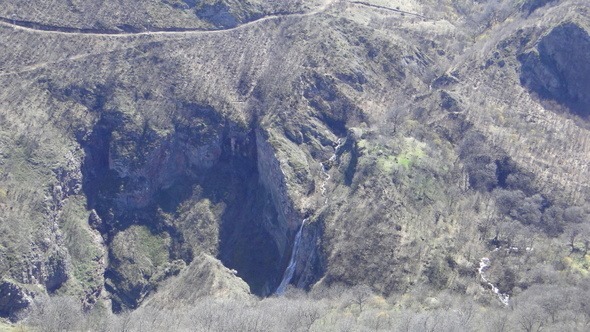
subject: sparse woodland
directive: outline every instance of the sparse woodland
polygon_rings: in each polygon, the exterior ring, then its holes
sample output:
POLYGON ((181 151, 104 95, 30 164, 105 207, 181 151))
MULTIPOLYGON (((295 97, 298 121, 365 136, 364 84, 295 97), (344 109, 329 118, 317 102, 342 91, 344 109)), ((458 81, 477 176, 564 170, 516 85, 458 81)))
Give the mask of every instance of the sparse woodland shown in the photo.
POLYGON ((75 300, 65 297, 53 297, 49 303, 39 303, 29 319, 23 324, 35 331, 76 331, 80 330, 103 331, 244 331, 488 331, 581 331, 589 329, 590 319, 586 301, 590 291, 588 280, 578 280, 575 285, 557 283, 550 285, 534 286, 520 294, 507 308, 493 298, 490 303, 467 300, 462 296, 449 291, 433 293, 423 288, 399 297, 385 298, 366 290, 361 286, 349 287, 337 286, 307 293, 292 289, 285 296, 262 299, 238 300, 226 300, 203 298, 197 303, 192 305, 174 304, 174 310, 148 306, 134 311, 114 315, 104 308, 97 307, 88 312, 81 312, 75 300))

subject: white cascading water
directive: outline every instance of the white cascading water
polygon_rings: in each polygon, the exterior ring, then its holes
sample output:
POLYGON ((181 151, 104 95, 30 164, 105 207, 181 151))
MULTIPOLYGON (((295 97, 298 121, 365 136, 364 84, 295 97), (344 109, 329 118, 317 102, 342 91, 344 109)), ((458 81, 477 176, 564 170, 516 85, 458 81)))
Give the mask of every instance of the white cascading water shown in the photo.
POLYGON ((334 153, 329 160, 330 161, 335 161, 337 157, 337 153, 339 149, 343 146, 345 142, 343 142, 342 138, 338 138, 337 140, 337 144, 334 148, 334 153))
POLYGON ((277 288, 274 294, 281 295, 284 293, 294 274, 296 266, 296 257, 299 250, 299 245, 301 241, 303 227, 307 219, 304 219, 302 222, 300 227, 296 235, 294 240, 293 249, 289 263, 285 271, 281 282, 277 288))
MULTIPOLYGON (((276 295, 283 295, 288 285, 293 277, 296 267, 296 261, 297 255, 301 241, 302 231, 307 219, 304 219, 295 237, 291 257, 288 265, 285 271, 281 282, 277 288, 275 292, 276 295)), ((322 172, 325 178, 321 186, 321 192, 322 196, 325 196, 326 188, 326 182, 330 179, 330 175, 327 171, 326 167, 322 161, 320 164, 322 172)), ((327 161, 332 162, 337 159, 337 154, 338 150, 342 147, 343 143, 341 138, 338 138, 337 144, 334 148, 334 154, 327 161)), ((328 204, 328 200, 327 196, 324 204, 328 204)))
MULTIPOLYGON (((329 180, 330 180, 331 176, 328 172, 328 171, 325 164, 326 162, 325 160, 324 162, 320 162, 320 165, 321 171, 325 178, 320 187, 321 194, 322 196, 326 196, 326 185, 329 180)), ((341 138, 337 138, 337 144, 334 148, 334 152, 332 156, 326 161, 328 162, 332 162, 336 161, 337 157, 337 153, 344 143, 341 138)), ((324 205, 328 204, 328 197, 325 197, 324 205)))
POLYGON ((499 299, 505 306, 509 306, 509 295, 507 294, 500 293, 499 289, 494 285, 490 282, 488 280, 485 276, 484 273, 490 266, 490 259, 486 257, 483 257, 480 261, 480 266, 478 270, 479 273, 483 281, 488 284, 491 288, 492 291, 497 295, 499 299))

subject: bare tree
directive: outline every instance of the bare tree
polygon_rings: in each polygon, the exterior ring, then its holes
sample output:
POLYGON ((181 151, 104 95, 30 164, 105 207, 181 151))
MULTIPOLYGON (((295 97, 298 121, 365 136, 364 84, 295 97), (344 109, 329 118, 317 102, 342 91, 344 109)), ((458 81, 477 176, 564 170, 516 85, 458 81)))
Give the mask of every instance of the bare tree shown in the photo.
POLYGON ((351 293, 353 303, 357 304, 359 308, 359 310, 362 314, 363 308, 363 307, 366 303, 373 295, 373 293, 370 287, 366 285, 359 285, 352 288, 351 293))
POLYGON ((541 307, 536 304, 523 303, 519 306, 518 310, 514 313, 517 324, 526 332, 533 332, 540 331, 543 327, 545 323, 545 313, 541 307))
POLYGON ((505 332, 509 331, 508 317, 508 313, 504 312, 493 312, 491 313, 487 313, 483 320, 479 322, 480 326, 485 326, 486 331, 493 332, 505 332))
POLYGON ((35 329, 43 332, 64 331, 75 331, 80 329, 84 321, 84 317, 82 312, 81 303, 75 299, 70 297, 57 297, 47 298, 36 303, 36 307, 33 312, 30 318, 31 325, 35 327, 35 329))

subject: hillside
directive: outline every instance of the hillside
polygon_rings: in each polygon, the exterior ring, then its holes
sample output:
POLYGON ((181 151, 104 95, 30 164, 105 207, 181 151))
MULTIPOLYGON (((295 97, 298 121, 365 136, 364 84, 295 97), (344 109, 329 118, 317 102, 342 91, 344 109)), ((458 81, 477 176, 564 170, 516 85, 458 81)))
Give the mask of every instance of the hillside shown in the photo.
MULTIPOLYGON (((52 300, 91 312, 100 307, 131 319, 160 310, 184 310, 211 301, 236 301, 255 311, 270 312, 274 298, 259 302, 287 284, 323 300, 284 300, 344 315, 341 308, 317 294, 329 293, 331 301, 347 301, 323 290, 344 289, 358 299, 359 289, 388 300, 372 305, 385 312, 401 306, 425 310, 445 293, 452 302, 473 301, 483 312, 530 299, 533 290, 556 284, 572 294, 587 294, 590 256, 590 192, 588 158, 590 154, 590 14, 584 1, 381 1, 296 1, 285 4, 257 1, 80 1, 56 2, 8 0, 0 10, 0 220, 0 315, 13 323, 30 316, 31 325, 52 300)), ((585 317, 569 321, 578 330, 588 322, 585 317)), ((220 302, 220 310, 243 310, 220 302)))

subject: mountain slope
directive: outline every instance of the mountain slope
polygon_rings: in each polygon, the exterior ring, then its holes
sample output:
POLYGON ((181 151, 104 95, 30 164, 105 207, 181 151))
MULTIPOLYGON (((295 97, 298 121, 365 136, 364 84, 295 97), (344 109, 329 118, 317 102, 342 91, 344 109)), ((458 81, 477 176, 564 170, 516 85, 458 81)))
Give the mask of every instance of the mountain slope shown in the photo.
POLYGON ((95 21, 82 15, 92 4, 83 2, 35 16, 25 6, 17 18, 12 15, 19 1, 8 1, 0 27, 4 47, 0 53, 0 208, 2 289, 18 289, 16 298, 0 303, 0 314, 14 318, 36 295, 74 295, 88 307, 109 299, 115 312, 136 308, 152 293, 155 301, 168 302, 166 283, 190 284, 206 280, 200 294, 219 294, 214 289, 220 274, 230 293, 244 294, 243 279, 255 295, 270 296, 280 283, 293 252, 297 252, 292 284, 299 288, 365 284, 383 295, 406 294, 421 288, 444 289, 479 299, 495 297, 478 274, 481 258, 491 258, 486 278, 504 294, 516 295, 533 284, 549 282, 537 272, 546 269, 585 274, 589 270, 581 265, 587 251, 588 192, 586 159, 590 152, 587 112, 588 12, 582 1, 563 1, 545 6, 529 1, 522 8, 509 2, 402 2, 392 5, 384 1, 301 3, 279 8, 259 3, 145 3, 145 10, 131 11, 127 2, 101 2, 106 11, 95 21), (306 218, 299 249, 293 251, 295 235, 306 218), (144 25, 156 4, 159 18, 144 25), (235 275, 224 270, 211 257, 236 270, 235 275), (133 13, 133 18, 107 14, 112 12, 133 13))

